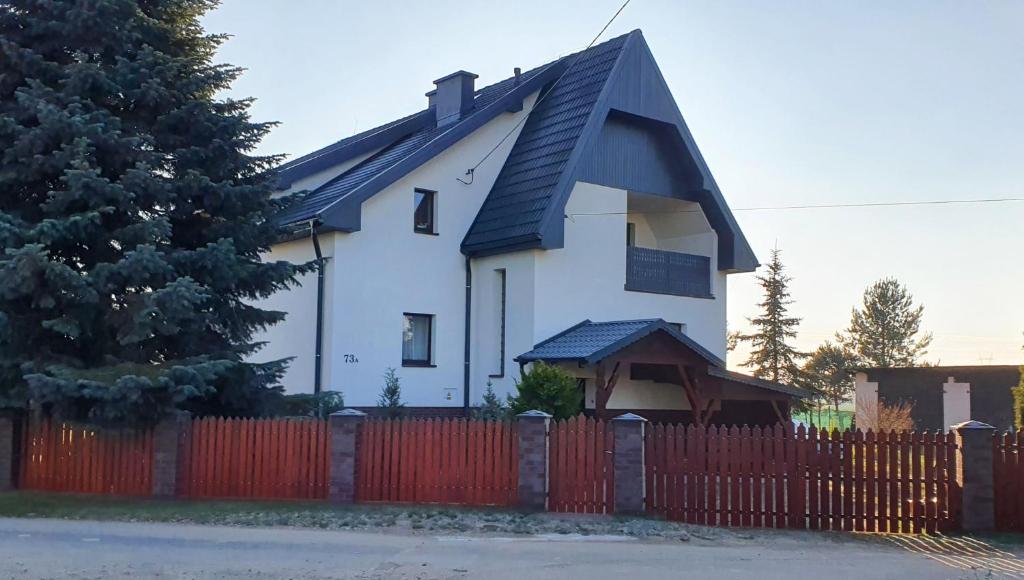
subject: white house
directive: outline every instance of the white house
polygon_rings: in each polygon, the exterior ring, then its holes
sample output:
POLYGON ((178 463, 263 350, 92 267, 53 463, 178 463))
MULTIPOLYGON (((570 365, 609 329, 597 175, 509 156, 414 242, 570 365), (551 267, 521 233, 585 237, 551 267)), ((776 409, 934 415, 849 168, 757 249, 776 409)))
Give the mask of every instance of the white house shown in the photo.
POLYGON ((257 361, 294 357, 284 382, 289 393, 340 390, 349 406, 372 407, 377 401, 385 368, 397 368, 407 405, 429 414, 456 414, 478 403, 489 382, 499 395, 513 391, 522 365, 543 359, 563 365, 580 378, 588 409, 604 412, 624 409, 683 419, 724 420, 733 415, 749 422, 784 417, 797 390, 725 371, 727 276, 756 269, 758 264, 692 138, 639 30, 479 89, 475 75, 461 70, 437 80, 423 111, 340 141, 288 163, 279 170, 282 196, 306 190, 305 197, 279 218, 293 234, 267 257, 301 263, 322 255, 322 273, 305 276, 301 287, 275 295, 261 306, 289 313, 286 321, 267 331, 257 361))

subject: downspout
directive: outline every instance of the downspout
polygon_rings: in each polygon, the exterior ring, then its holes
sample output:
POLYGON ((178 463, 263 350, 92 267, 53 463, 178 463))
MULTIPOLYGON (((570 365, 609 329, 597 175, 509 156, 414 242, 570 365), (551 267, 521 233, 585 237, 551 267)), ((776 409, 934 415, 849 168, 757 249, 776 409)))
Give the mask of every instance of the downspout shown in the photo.
POLYGON ((322 390, 322 372, 323 322, 325 275, 325 261, 323 257, 316 228, 315 220, 310 220, 310 227, 311 240, 313 245, 317 264, 317 298, 314 377, 314 395, 319 395, 322 390))
POLYGON ((463 387, 464 393, 464 414, 468 419, 470 412, 470 380, 471 326, 472 284, 471 261, 468 255, 465 259, 465 317, 464 340, 464 383, 463 387))

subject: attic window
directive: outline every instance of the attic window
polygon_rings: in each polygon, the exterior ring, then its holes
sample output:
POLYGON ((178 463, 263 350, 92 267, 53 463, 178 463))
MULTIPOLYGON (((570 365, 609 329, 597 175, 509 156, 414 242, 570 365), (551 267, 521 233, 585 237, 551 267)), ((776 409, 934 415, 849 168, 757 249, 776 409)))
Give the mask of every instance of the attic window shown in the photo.
POLYGON ((431 234, 436 234, 435 220, 436 214, 435 204, 436 192, 428 190, 416 189, 414 200, 414 230, 416 233, 431 234))

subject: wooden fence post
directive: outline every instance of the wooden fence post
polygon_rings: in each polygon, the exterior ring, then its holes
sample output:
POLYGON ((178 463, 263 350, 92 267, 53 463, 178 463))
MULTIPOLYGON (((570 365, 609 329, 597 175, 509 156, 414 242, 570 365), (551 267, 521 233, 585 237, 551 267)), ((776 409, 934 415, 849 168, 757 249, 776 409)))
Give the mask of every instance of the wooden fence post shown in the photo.
POLYGON ((366 418, 366 414, 355 409, 346 409, 331 414, 329 419, 330 441, 330 458, 328 492, 329 501, 340 503, 354 503, 357 483, 357 464, 358 440, 362 425, 366 418))
POLYGON ((548 432, 551 415, 538 410, 531 410, 517 415, 519 444, 519 454, 518 503, 520 507, 529 510, 543 511, 546 507, 548 472, 548 432))
POLYGON ((992 531, 995 526, 995 510, 993 476, 993 442, 994 426, 976 421, 969 421, 951 427, 956 436, 956 482, 961 490, 960 515, 959 520, 964 531, 992 531))
POLYGON ((182 459, 182 436, 185 430, 191 426, 189 413, 179 413, 161 420, 154 428, 153 434, 152 469, 152 495, 156 497, 171 498, 176 496, 178 492, 179 467, 182 459))
POLYGON ((644 434, 646 419, 630 412, 611 419, 614 441, 614 514, 635 514, 644 512, 644 479, 645 475, 644 434))
POLYGON ((14 424, 14 419, 11 414, 5 413, 0 413, 0 492, 10 491, 15 488, 14 476, 15 472, 14 463, 16 455, 14 446, 18 443, 15 439, 14 424))

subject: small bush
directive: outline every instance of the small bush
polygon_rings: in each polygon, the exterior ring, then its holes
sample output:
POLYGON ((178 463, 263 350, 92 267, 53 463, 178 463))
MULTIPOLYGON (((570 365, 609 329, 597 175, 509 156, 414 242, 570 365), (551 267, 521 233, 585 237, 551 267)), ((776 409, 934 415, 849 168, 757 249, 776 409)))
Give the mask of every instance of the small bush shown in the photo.
POLYGON ((481 406, 474 413, 475 418, 483 420, 507 420, 509 413, 508 405, 504 402, 495 394, 492 384, 488 382, 487 387, 483 395, 481 406))
POLYGON ((405 405, 401 398, 401 387, 399 379, 394 368, 387 368, 384 374, 384 385, 380 396, 378 400, 378 407, 382 409, 385 416, 389 418, 401 418, 405 413, 405 405))
POLYGON ((864 403, 858 403, 857 423, 856 427, 863 430, 870 429, 877 432, 908 431, 915 429, 912 417, 913 405, 905 400, 889 404, 880 401, 874 404, 864 403))
POLYGON ((319 394, 304 394, 288 395, 283 397, 275 414, 279 416, 304 417, 325 417, 344 408, 344 400, 341 391, 325 391, 319 394))
POLYGON ((549 413, 556 419, 565 419, 578 415, 582 409, 582 394, 577 385, 577 380, 559 367, 549 365, 542 362, 538 362, 531 365, 530 369, 522 374, 521 380, 516 383, 518 395, 509 397, 509 410, 513 415, 534 409, 549 413))

